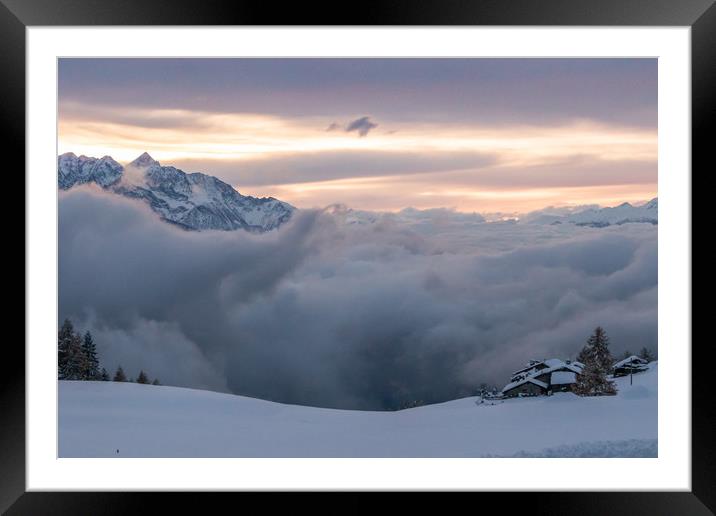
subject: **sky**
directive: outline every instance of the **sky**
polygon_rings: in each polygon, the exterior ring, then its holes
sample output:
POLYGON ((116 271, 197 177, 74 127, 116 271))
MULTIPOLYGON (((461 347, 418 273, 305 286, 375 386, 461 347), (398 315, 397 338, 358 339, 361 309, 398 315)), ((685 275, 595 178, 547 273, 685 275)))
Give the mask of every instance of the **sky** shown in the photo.
POLYGON ((146 151, 165 165, 173 165, 188 172, 204 172, 221 178, 243 194, 277 197, 302 209, 341 203, 357 209, 396 211, 407 207, 426 208, 447 207, 462 211, 521 213, 545 207, 591 204, 609 205, 647 200, 657 196, 657 60, 651 59, 70 59, 59 60, 59 151, 98 157, 109 155, 124 164, 146 151))

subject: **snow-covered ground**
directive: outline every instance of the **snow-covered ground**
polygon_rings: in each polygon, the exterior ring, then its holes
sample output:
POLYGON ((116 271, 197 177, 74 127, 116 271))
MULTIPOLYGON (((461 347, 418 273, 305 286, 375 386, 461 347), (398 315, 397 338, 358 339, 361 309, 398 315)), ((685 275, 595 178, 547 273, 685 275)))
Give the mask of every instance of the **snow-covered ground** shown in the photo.
POLYGON ((494 405, 478 404, 480 398, 473 397, 395 412, 348 411, 281 404, 233 395, 181 388, 110 382, 59 382, 59 457, 470 457, 501 456, 534 457, 652 457, 657 455, 657 363, 651 363, 649 371, 635 375, 631 386, 628 377, 615 379, 620 392, 614 397, 580 398, 570 393, 561 393, 548 397, 512 399, 494 405))

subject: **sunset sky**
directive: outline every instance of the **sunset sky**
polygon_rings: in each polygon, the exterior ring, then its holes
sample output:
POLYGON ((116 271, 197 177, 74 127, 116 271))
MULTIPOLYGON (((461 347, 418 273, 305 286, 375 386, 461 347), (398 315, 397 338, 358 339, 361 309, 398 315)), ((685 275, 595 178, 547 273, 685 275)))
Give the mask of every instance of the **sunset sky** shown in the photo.
POLYGON ((551 205, 602 204, 647 200, 657 195, 657 60, 651 59, 221 59, 59 59, 59 152, 112 157, 125 164, 146 150, 163 164, 218 176, 244 194, 276 197, 300 207, 321 207, 338 202, 360 209, 397 210, 410 206, 419 208, 448 207, 463 211, 519 213, 551 205))

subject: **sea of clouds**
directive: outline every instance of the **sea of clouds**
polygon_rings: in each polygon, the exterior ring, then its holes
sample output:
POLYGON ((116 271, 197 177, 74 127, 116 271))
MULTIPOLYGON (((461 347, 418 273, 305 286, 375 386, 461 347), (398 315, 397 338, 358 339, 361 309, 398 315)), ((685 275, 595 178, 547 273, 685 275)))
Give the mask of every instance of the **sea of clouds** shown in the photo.
POLYGON ((343 210, 302 210, 277 231, 257 236, 244 232, 188 232, 163 222, 143 204, 84 185, 59 195, 59 317, 70 317, 79 329, 93 331, 103 365, 111 372, 119 365, 135 378, 141 368, 165 384, 216 390, 290 403, 357 409, 394 409, 412 401, 435 402, 472 394, 482 382, 503 386, 510 373, 531 358, 574 358, 595 326, 605 326, 614 354, 657 346, 657 226, 634 224, 603 228, 483 222, 482 218, 443 210, 406 210, 397 215, 377 215, 369 221, 352 218, 343 210))

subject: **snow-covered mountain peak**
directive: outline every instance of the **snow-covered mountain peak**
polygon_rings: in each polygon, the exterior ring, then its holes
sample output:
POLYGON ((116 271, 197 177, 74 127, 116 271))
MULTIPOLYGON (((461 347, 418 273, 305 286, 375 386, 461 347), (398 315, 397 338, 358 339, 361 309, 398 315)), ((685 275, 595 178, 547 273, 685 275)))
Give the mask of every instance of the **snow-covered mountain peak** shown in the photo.
POLYGON ((82 155, 78 157, 72 152, 62 154, 58 158, 58 186, 62 189, 67 189, 76 184, 95 183, 103 187, 107 187, 115 183, 121 178, 123 167, 117 162, 109 156, 105 156, 99 159, 82 155))
POLYGON ((160 165, 158 161, 154 160, 147 152, 143 152, 143 153, 130 163, 131 166, 139 168, 146 168, 150 167, 154 165, 160 165))
POLYGON ((253 232, 265 232, 276 228, 288 220, 296 209, 292 206, 271 197, 259 198, 242 195, 231 186, 215 177, 200 173, 188 173, 171 166, 163 166, 145 152, 125 168, 107 155, 100 159, 66 153, 58 157, 58 186, 65 190, 77 184, 94 183, 111 192, 144 202, 165 221, 189 230, 203 230, 207 229, 226 230, 242 229, 253 232))

